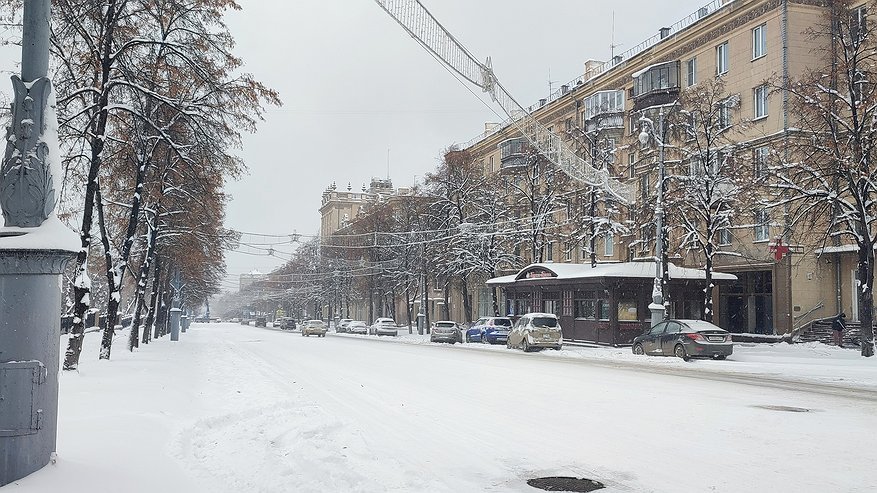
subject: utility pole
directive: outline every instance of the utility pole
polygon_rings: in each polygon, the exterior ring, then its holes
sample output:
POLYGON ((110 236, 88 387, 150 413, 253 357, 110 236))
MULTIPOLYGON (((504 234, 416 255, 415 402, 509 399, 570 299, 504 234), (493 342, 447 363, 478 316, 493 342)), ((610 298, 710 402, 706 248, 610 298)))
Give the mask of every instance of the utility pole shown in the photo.
POLYGON ((5 153, 0 172, 0 201, 5 225, 0 230, 0 385, 0 486, 16 481, 40 469, 53 460, 56 447, 58 407, 59 333, 61 306, 60 276, 79 248, 78 236, 64 226, 53 212, 56 205, 55 179, 60 175, 59 148, 57 140, 57 118, 52 109, 54 98, 48 72, 50 21, 50 0, 23 0, 22 75, 11 77, 15 94, 5 153))

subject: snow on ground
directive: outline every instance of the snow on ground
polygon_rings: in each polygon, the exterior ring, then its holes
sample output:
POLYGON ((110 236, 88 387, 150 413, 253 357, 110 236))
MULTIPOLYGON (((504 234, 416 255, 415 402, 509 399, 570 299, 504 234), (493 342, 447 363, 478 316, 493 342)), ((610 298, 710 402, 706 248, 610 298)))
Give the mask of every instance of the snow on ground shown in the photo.
POLYGON ((873 469, 877 450, 868 444, 877 412, 873 361, 856 358, 854 352, 820 346, 748 346, 736 348, 734 361, 683 362, 673 358, 637 358, 622 349, 577 348, 528 354, 482 344, 441 345, 424 342, 421 336, 383 338, 329 334, 327 338, 301 337, 298 333, 228 324, 195 324, 180 342, 158 340, 132 354, 123 349, 125 333, 119 335, 112 362, 97 361, 98 333, 88 334, 79 373, 62 374, 58 463, 1 489, 0 493, 209 492, 536 492, 524 483, 528 478, 546 475, 569 475, 597 479, 609 485, 605 492, 867 492, 877 490, 873 469), (802 407, 811 412, 793 413, 763 409, 772 405, 802 407), (825 390, 838 373, 846 379, 831 385, 848 390, 839 396, 825 390), (776 381, 801 380, 782 387, 759 384, 766 374, 776 381), (690 378, 699 374, 721 378, 690 378))

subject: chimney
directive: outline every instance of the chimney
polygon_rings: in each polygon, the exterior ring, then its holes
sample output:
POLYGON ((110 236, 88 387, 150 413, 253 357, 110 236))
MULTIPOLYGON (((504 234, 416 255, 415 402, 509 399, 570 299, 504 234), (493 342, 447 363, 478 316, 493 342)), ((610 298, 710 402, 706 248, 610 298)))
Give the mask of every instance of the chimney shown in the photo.
POLYGON ((664 39, 669 36, 670 32, 671 31, 669 27, 663 27, 659 29, 659 31, 660 39, 664 39))
POLYGON ((621 55, 615 55, 612 59, 613 66, 618 64, 621 63, 621 62, 623 58, 621 55))
POLYGON ((539 106, 541 107, 546 105, 547 103, 547 99, 545 98, 541 98, 539 101, 539 106))
POLYGON ((569 86, 567 85, 562 85, 561 88, 561 94, 566 94, 568 91, 569 93, 569 86))

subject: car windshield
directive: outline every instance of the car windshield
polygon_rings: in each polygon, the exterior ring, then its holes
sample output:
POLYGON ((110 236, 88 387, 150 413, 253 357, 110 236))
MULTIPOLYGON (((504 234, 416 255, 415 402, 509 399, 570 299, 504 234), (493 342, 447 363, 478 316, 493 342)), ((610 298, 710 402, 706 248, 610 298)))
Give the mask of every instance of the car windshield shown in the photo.
POLYGON ((552 317, 534 317, 532 320, 532 325, 538 327, 557 327, 557 319, 552 317))
POLYGON ((453 328, 456 324, 452 322, 437 322, 435 325, 440 328, 453 328))
POLYGON ((510 319, 504 318, 502 319, 494 319, 493 321, 493 325, 498 326, 511 327, 512 323, 510 319))
POLYGON ((351 327, 363 327, 367 325, 363 322, 352 322, 348 325, 351 327))

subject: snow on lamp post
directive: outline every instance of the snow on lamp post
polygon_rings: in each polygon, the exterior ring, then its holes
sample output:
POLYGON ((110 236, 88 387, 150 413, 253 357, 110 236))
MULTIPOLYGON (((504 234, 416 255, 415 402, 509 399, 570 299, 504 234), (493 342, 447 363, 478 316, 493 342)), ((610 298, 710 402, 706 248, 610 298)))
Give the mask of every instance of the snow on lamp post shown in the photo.
POLYGON ((655 256, 656 272, 653 286, 652 303, 648 306, 651 313, 651 325, 653 326, 665 319, 665 312, 663 286, 663 222, 664 218, 663 201, 663 192, 665 175, 664 138, 664 109, 662 106, 659 111, 658 128, 656 129, 652 120, 644 116, 640 118, 642 130, 638 137, 640 142, 644 146, 648 145, 651 140, 655 141, 659 150, 659 176, 657 182, 657 197, 655 211, 656 234, 655 238, 655 256))
POLYGON ((45 466, 54 456, 57 432, 61 300, 60 275, 80 247, 77 235, 64 226, 55 214, 56 196, 55 179, 60 176, 60 152, 57 136, 57 120, 51 82, 48 77, 50 0, 24 0, 21 76, 12 76, 14 94, 11 123, 7 130, 7 143, 0 171, 0 202, 5 226, 0 229, 0 486, 13 482, 45 466))

